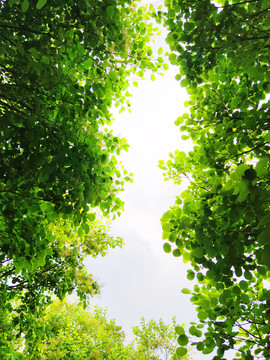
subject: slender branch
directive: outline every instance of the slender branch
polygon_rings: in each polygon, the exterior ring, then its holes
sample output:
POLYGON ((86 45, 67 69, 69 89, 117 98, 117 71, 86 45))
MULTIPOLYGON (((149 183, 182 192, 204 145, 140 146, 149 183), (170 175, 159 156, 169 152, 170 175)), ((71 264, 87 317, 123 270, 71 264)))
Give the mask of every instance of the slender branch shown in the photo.
POLYGON ((260 0, 247 0, 245 1, 233 4, 230 4, 222 6, 217 7, 215 8, 220 8, 222 9, 228 7, 236 6, 241 5, 248 3, 258 2, 260 0))
POLYGON ((0 278, 6 277, 7 276, 11 274, 16 268, 15 265, 13 268, 7 271, 0 276, 0 278))
POLYGON ((0 24, 0 28, 4 28, 11 29, 21 30, 33 33, 42 35, 46 35, 51 36, 50 33, 51 32, 42 32, 31 29, 27 27, 12 26, 4 24, 0 24))
POLYGON ((12 261, 12 259, 7 259, 5 261, 4 259, 1 263, 3 266, 4 263, 12 261))
POLYGON ((21 101, 17 99, 7 97, 7 96, 2 93, 0 93, 0 97, 2 97, 9 101, 16 103, 17 103, 31 111, 32 110, 33 110, 30 106, 21 101))
POLYGON ((260 339, 261 341, 262 339, 261 334, 258 327, 258 323, 254 321, 252 322, 255 327, 257 332, 260 339))
POLYGON ((0 104, 1 104, 5 107, 6 107, 11 110, 16 112, 17 113, 21 114, 22 116, 22 111, 16 107, 12 105, 8 104, 8 103, 1 100, 0 99, 0 104))
POLYGON ((259 145, 258 145, 251 149, 243 152, 231 157, 229 157, 225 159, 222 159, 226 161, 226 160, 230 160, 241 156, 245 154, 249 153, 267 144, 267 142, 266 142, 264 143, 263 143, 259 145))
MULTIPOLYGON (((254 338, 258 340, 260 340, 260 337, 253 334, 242 326, 231 314, 230 315, 235 322, 237 327, 238 326, 240 328, 247 334, 252 338, 254 338)), ((256 341, 255 340, 251 340, 250 338, 250 340, 247 339, 244 341, 248 341, 256 343, 256 341)))
POLYGON ((11 40, 7 37, 1 32, 0 31, 0 36, 1 36, 6 40, 15 46, 17 46, 17 44, 13 41, 11 40))
POLYGON ((256 17, 260 15, 265 12, 269 11, 269 8, 267 8, 257 13, 253 14, 252 14, 249 16, 247 15, 248 18, 251 18, 256 17))
POLYGON ((255 40, 266 39, 270 38, 270 35, 265 36, 251 37, 241 37, 241 35, 238 39, 242 41, 255 40))

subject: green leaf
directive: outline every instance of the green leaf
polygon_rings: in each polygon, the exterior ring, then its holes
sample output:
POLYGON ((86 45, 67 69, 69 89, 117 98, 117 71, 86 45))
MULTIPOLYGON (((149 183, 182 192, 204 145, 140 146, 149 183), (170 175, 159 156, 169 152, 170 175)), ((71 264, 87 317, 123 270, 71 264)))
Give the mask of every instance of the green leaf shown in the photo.
POLYGON ((181 326, 177 326, 176 325, 175 330, 178 335, 182 335, 185 334, 184 328, 181 326))
POLYGON ((251 168, 248 169, 244 172, 245 176, 248 180, 253 180, 257 177, 257 173, 255 169, 251 168))
POLYGON ((92 61, 94 61, 89 57, 88 59, 84 61, 83 65, 85 69, 89 69, 92 65, 92 61))
POLYGON ((23 0, 21 7, 22 12, 25 12, 23 13, 27 12, 27 11, 29 7, 29 1, 27 0, 23 0))
POLYGON ((243 280, 241 280, 239 284, 240 288, 245 291, 246 290, 248 289, 248 282, 247 282, 243 280))
POLYGON ((96 218, 96 214, 94 213, 88 213, 87 216, 88 220, 91 222, 95 220, 96 218))
POLYGON ((238 165, 235 171, 235 173, 239 179, 245 174, 245 170, 246 171, 251 168, 250 167, 248 164, 241 164, 239 165, 238 165))
POLYGON ((268 172, 268 165, 269 161, 267 157, 265 157, 260 159, 256 166, 256 170, 258 177, 262 177, 266 175, 268 172))
POLYGON ((181 255, 181 251, 178 249, 174 249, 173 252, 173 256, 176 257, 180 257, 181 255))
POLYGON ((177 237, 175 232, 171 233, 169 237, 169 241, 174 242, 176 241, 177 237))
POLYGON ((193 280, 195 278, 195 274, 192 270, 188 270, 187 273, 187 279, 189 280, 193 280))
POLYGON ((35 59, 39 59, 40 55, 39 51, 35 48, 33 47, 32 46, 29 50, 29 51, 35 59))
POLYGON ((268 267, 269 270, 270 268, 270 246, 265 246, 263 250, 262 257, 261 255, 261 260, 263 264, 264 265, 268 267))
POLYGON ((171 245, 169 243, 165 243, 163 246, 163 248, 164 252, 169 253, 171 252, 171 245))
POLYGON ((267 134, 264 135, 264 138, 266 142, 270 143, 270 131, 268 131, 267 134))
POLYGON ((188 79, 186 78, 184 78, 180 83, 181 87, 187 87, 188 83, 188 79))
POLYGON ((36 7, 39 11, 41 9, 46 5, 47 1, 48 0, 38 0, 37 5, 36 3, 36 7))
POLYGON ((208 313, 203 311, 199 311, 197 315, 199 319, 200 320, 204 321, 205 320, 208 318, 208 313))
POLYGON ((18 44, 17 47, 19 54, 23 56, 25 53, 24 46, 23 48, 22 44, 18 44))
POLYGON ((200 258, 202 258, 204 255, 204 251, 202 247, 198 247, 194 249, 192 253, 193 253, 195 257, 200 258))
POLYGON ((208 270, 206 274, 206 277, 209 279, 213 279, 215 276, 215 274, 213 270, 208 270))
POLYGON ((250 271, 246 271, 244 272, 244 276, 247 280, 251 280, 253 276, 251 272, 250 271))
POLYGON ((236 284, 233 288, 233 291, 236 295, 240 295, 241 294, 241 290, 239 286, 237 285, 236 284))
POLYGON ((184 140, 188 140, 189 138, 189 136, 187 135, 182 135, 182 139, 184 140))
POLYGON ((196 347, 198 351, 202 351, 204 348, 204 343, 202 342, 198 342, 200 343, 197 343, 196 347))
POLYGON ((168 223, 163 223, 162 226, 162 228, 164 232, 170 232, 171 228, 171 223, 166 222, 168 223))
POLYGON ((168 70, 169 66, 166 62, 165 64, 164 62, 163 67, 164 70, 168 70))
POLYGON ((198 281, 201 282, 204 280, 205 276, 201 273, 197 273, 196 278, 197 276, 198 281))
POLYGON ((183 347, 178 347, 176 350, 177 357, 178 356, 183 356, 187 354, 187 349, 183 347))
POLYGON ((199 337, 203 336, 202 335, 202 332, 195 327, 196 326, 191 326, 189 330, 189 333, 194 336, 199 337))
POLYGON ((188 340, 189 341, 187 336, 184 334, 183 334, 179 336, 177 340, 177 341, 180 346, 184 346, 188 344, 188 340))
POLYGON ((112 18, 114 15, 114 7, 112 6, 108 6, 106 9, 106 15, 109 17, 107 18, 112 18))
POLYGON ((174 62, 176 59, 176 54, 172 53, 169 55, 169 58, 170 62, 174 62))
POLYGON ((42 56, 41 60, 42 62, 43 63, 47 65, 51 64, 50 63, 50 58, 46 56, 42 56))
POLYGON ((192 292, 189 290, 190 289, 184 288, 180 291, 184 294, 189 294, 192 292))
POLYGON ((240 184, 240 191, 237 199, 238 199, 239 202, 241 202, 245 201, 250 193, 250 189, 248 184, 247 181, 248 180, 243 179, 240 184))

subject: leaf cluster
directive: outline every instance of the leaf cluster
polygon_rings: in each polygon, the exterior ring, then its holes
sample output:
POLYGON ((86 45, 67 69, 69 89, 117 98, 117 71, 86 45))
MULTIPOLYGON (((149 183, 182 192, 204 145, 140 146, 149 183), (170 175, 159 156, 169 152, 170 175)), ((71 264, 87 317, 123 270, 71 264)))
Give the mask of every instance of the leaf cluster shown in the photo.
MULTIPOLYGON (((85 310, 82 304, 76 303, 70 303, 66 300, 60 301, 55 299, 39 317, 32 316, 32 328, 26 331, 23 338, 16 339, 14 332, 12 333, 11 329, 7 332, 12 340, 13 350, 13 358, 17 360, 32 359, 44 360, 71 359, 78 360, 89 359, 104 360, 102 359, 113 360, 124 359, 128 360, 163 359, 179 359, 179 357, 173 354, 172 350, 176 348, 176 336, 173 326, 164 323, 161 318, 159 321, 150 320, 148 323, 142 318, 139 326, 133 327, 133 333, 135 340, 127 343, 121 327, 117 325, 114 319, 109 319, 105 310, 96 307, 93 311, 85 310)), ((10 324, 10 320, 6 319, 6 326, 10 324)))
POLYGON ((174 360, 179 359, 188 359, 187 350, 184 354, 176 355, 177 341, 177 335, 175 332, 174 328, 177 324, 174 318, 172 324, 173 325, 165 324, 163 320, 159 318, 159 321, 151 320, 147 323, 143 317, 141 320, 140 326, 133 327, 133 333, 136 337, 134 343, 136 349, 139 355, 144 359, 151 359, 155 360, 162 359, 170 359, 174 360))
POLYGON ((85 1, 7 0, 0 4, 0 172, 1 176, 0 187, 0 271, 1 307, 11 312, 13 299, 21 298, 26 310, 13 320, 23 327, 27 325, 27 314, 42 308, 49 300, 51 292, 61 297, 75 289, 82 300, 98 291, 98 285, 87 272, 82 259, 87 255, 96 256, 105 252, 109 246, 121 245, 121 241, 108 235, 107 230, 99 221, 95 221, 96 212, 106 216, 120 213, 124 207, 119 195, 125 183, 132 181, 131 175, 120 166, 117 156, 128 147, 126 140, 115 136, 110 129, 112 117, 109 107, 114 103, 129 107, 127 87, 131 76, 142 76, 147 69, 154 72, 161 68, 162 64, 152 59, 152 52, 149 42, 152 34, 156 32, 146 10, 130 0, 93 2, 85 1))
MULTIPOLYGON (((200 342, 194 340, 199 350, 206 354, 218 350, 214 359, 222 359, 226 350, 236 349, 235 359, 269 358, 268 282, 270 266, 269 228, 270 224, 269 203, 269 152, 270 148, 269 127, 269 46, 270 42, 269 15, 269 1, 221 1, 182 1, 180 5, 174 1, 166 1, 168 10, 165 14, 165 23, 169 31, 167 39, 172 51, 169 58, 172 64, 180 66, 180 73, 176 77, 190 94, 190 100, 185 104, 190 110, 176 120, 176 125, 180 125, 180 130, 188 132, 182 139, 191 138, 194 144, 193 150, 188 155, 178 150, 167 163, 160 162, 160 166, 178 185, 184 177, 190 185, 176 200, 175 205, 162 216, 163 238, 169 241, 164 244, 164 251, 169 252, 173 249, 173 256, 180 256, 193 267, 186 276, 191 280, 196 279, 200 285, 195 285, 191 300, 197 307, 199 322, 205 327, 204 340, 200 342)), ((189 332, 194 338, 202 336, 200 327, 192 325, 189 332)))

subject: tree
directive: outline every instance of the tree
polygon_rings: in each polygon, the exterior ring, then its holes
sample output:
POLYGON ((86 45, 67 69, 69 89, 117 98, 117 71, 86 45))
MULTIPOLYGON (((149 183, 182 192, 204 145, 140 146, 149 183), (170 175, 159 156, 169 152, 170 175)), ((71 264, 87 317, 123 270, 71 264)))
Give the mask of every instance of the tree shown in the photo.
POLYGON ((13 354, 15 359, 65 360, 104 359, 113 360, 124 359, 128 360, 165 359, 181 359, 175 355, 171 355, 175 352, 176 334, 172 326, 166 324, 160 319, 159 323, 152 320, 146 324, 143 318, 140 327, 133 327, 133 334, 137 337, 134 341, 124 345, 125 335, 120 326, 116 325, 115 320, 109 320, 105 310, 98 308, 91 312, 84 309, 82 305, 74 303, 72 304, 66 301, 55 300, 43 313, 39 320, 33 322, 35 330, 34 332, 29 329, 24 335, 24 344, 14 338, 12 343, 16 350, 13 354))
MULTIPOLYGON (((180 73, 176 77, 191 95, 186 105, 190 110, 176 120, 176 125, 184 124, 179 128, 186 133, 182 139, 191 138, 195 148, 187 155, 179 150, 171 155, 172 159, 165 164, 162 160, 160 166, 168 177, 179 183, 185 178, 189 183, 188 189, 177 198, 175 204, 161 219, 164 233, 163 237, 169 241, 164 244, 164 250, 169 253, 173 247, 173 256, 182 256, 192 267, 187 276, 190 280, 197 279, 191 298, 197 309, 199 324, 190 326, 189 333, 198 350, 206 354, 216 349, 217 353, 212 359, 223 359, 225 351, 232 349, 236 350, 234 359, 267 359, 270 355, 269 335, 270 331, 269 292, 270 248, 268 232, 270 224, 269 199, 269 154, 270 144, 269 121, 269 43, 270 39, 269 20, 269 1, 184 1, 180 3, 168 0, 166 4, 165 23, 169 30, 167 39, 172 51, 169 56, 171 63, 180 66, 180 73)), ((189 289, 184 289, 183 293, 189 293, 189 289)), ((188 336, 182 333, 184 340, 188 336)))
POLYGON ((187 351, 183 354, 178 355, 176 352, 177 346, 177 334, 174 328, 177 325, 174 318, 172 325, 165 324, 163 320, 159 318, 159 321, 151 320, 146 323, 144 317, 141 320, 140 326, 133 327, 133 333, 136 337, 134 342, 137 349, 138 354, 136 359, 141 358, 145 360, 155 360, 162 359, 166 360, 170 359, 174 360, 179 359, 188 359, 187 351))
POLYGON ((31 336, 27 339, 23 353, 23 358, 44 359, 72 359, 76 360, 85 359, 118 359, 120 358, 127 359, 128 347, 126 348, 123 343, 124 339, 124 334, 119 326, 116 325, 114 320, 108 320, 106 312, 101 309, 96 308, 93 312, 85 311, 82 305, 69 303, 66 301, 54 301, 49 307, 41 318, 40 322, 36 324, 35 336, 31 336))
MULTIPOLYGON (((97 211, 106 216, 112 212, 119 215, 124 203, 118 196, 125 182, 131 180, 130 175, 118 165, 117 155, 128 147, 125 140, 114 136, 109 128, 111 121, 110 105, 114 102, 128 106, 128 76, 142 76, 145 70, 157 71, 162 65, 152 61, 149 40, 154 30, 145 8, 140 8, 131 0, 93 2, 85 1, 7 0, 0 4, 0 70, 0 139, 1 143, 0 224, 1 237, 0 250, 0 294, 1 307, 11 312, 14 298, 20 298, 25 308, 31 313, 49 302, 51 292, 62 298, 66 293, 75 289, 82 300, 99 290, 97 284, 87 272, 82 261, 87 254, 95 256, 109 247, 119 245, 119 240, 109 237, 104 226, 95 221, 97 211)), ((23 327, 26 323, 23 309, 17 321, 23 327)))

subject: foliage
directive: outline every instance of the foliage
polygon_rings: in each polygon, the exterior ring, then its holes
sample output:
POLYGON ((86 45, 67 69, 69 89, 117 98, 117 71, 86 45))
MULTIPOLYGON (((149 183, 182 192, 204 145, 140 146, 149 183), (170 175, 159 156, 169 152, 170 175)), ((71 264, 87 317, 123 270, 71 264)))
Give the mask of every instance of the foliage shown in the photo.
POLYGON ((151 320, 146 323, 144 317, 141 320, 140 326, 133 327, 133 334, 136 336, 135 343, 138 353, 137 358, 141 358, 147 360, 170 359, 174 360, 179 359, 184 359, 190 358, 185 353, 180 356, 176 355, 177 341, 177 335, 175 332, 174 328, 176 324, 173 318, 173 326, 171 325, 165 324, 163 320, 159 318, 159 321, 151 320))
POLYGON ((37 326, 39 331, 34 332, 36 336, 34 341, 27 341, 23 354, 23 358, 50 360, 57 359, 72 359, 76 360, 91 359, 118 359, 120 358, 127 359, 127 354, 128 348, 126 349, 123 343, 124 335, 120 327, 116 325, 114 320, 108 320, 106 312, 100 309, 96 309, 92 313, 85 311, 81 305, 77 304, 71 304, 65 301, 55 301, 47 310, 37 326))
MULTIPOLYGON (((189 107, 189 113, 185 113, 176 120, 176 125, 184 124, 179 129, 186 132, 182 139, 192 139, 195 148, 187 155, 180 150, 171 155, 172 160, 159 163, 166 175, 178 184, 185 178, 190 186, 176 200, 175 204, 161 219, 165 238, 164 250, 169 253, 173 247, 173 256, 180 256, 193 267, 187 274, 189 280, 198 279, 190 298, 197 308, 199 324, 190 326, 189 335, 199 351, 207 355, 216 349, 217 353, 212 359, 223 359, 224 352, 230 349, 236 350, 234 359, 266 359, 270 357, 269 335, 270 331, 269 292, 270 248, 269 238, 270 220, 269 202, 270 196, 269 152, 270 148, 269 115, 270 70, 269 65, 270 24, 269 0, 234 1, 210 1, 166 0, 165 24, 169 31, 167 41, 172 51, 169 57, 171 63, 180 66, 180 72, 176 77, 190 94, 190 99, 185 105, 189 107)), ((183 333, 184 340, 183 347, 188 336, 183 333)), ((184 289, 183 293, 189 293, 189 289, 184 289)))
POLYGON ((120 245, 120 241, 107 235, 105 227, 94 220, 98 209, 105 217, 112 212, 119 215, 124 203, 118 196, 125 182, 131 180, 130 175, 118 165, 117 155, 128 147, 125 140, 114 136, 109 128, 111 121, 110 107, 113 101, 122 106, 128 105, 128 76, 143 76, 145 69, 156 71, 162 66, 160 62, 155 63, 151 58, 152 51, 149 42, 154 30, 145 8, 140 8, 131 0, 114 0, 98 2, 85 1, 7 0, 0 4, 0 112, 1 172, 0 193, 0 262, 0 297, 1 307, 12 312, 13 300, 21 300, 26 310, 21 309, 20 316, 14 320, 22 326, 26 325, 26 312, 33 312, 48 302, 51 291, 61 298, 75 288, 81 300, 98 291, 98 286, 87 273, 82 261, 85 255, 96 255, 103 252, 110 246, 120 245))
POLYGON ((54 253, 59 257, 51 266, 47 262, 42 269, 36 269, 27 283, 21 274, 17 274, 14 278, 18 283, 11 283, 9 292, 2 293, 0 333, 0 337, 1 353, 6 354, 7 359, 11 356, 15 338, 21 339, 21 333, 27 332, 29 336, 35 337, 36 325, 39 321, 41 311, 51 300, 51 295, 46 292, 48 289, 53 291, 61 299, 65 293, 71 293, 75 286, 80 299, 86 301, 86 294, 94 294, 99 292, 99 287, 88 272, 83 263, 84 258, 88 255, 95 256, 99 255, 104 256, 108 247, 120 246, 122 243, 121 239, 112 237, 107 234, 108 228, 96 220, 90 223, 89 232, 78 238, 76 232, 67 229, 59 223, 59 226, 55 226, 54 231, 56 235, 60 240, 53 244, 54 253))
POLYGON ((34 318, 33 325, 35 330, 28 329, 23 338, 16 339, 14 335, 12 343, 15 349, 13 353, 15 359, 66 360, 82 360, 86 359, 104 360, 102 359, 112 360, 127 359, 125 360, 168 359, 180 359, 179 357, 171 356, 176 344, 176 336, 174 329, 171 325, 167 325, 160 319, 158 323, 153 320, 147 323, 142 318, 140 327, 133 327, 133 333, 137 339, 125 345, 125 335, 119 326, 116 325, 115 320, 109 320, 106 311, 98 308, 91 312, 84 309, 82 305, 78 304, 72 304, 66 301, 55 300, 43 313, 38 320, 34 318))

